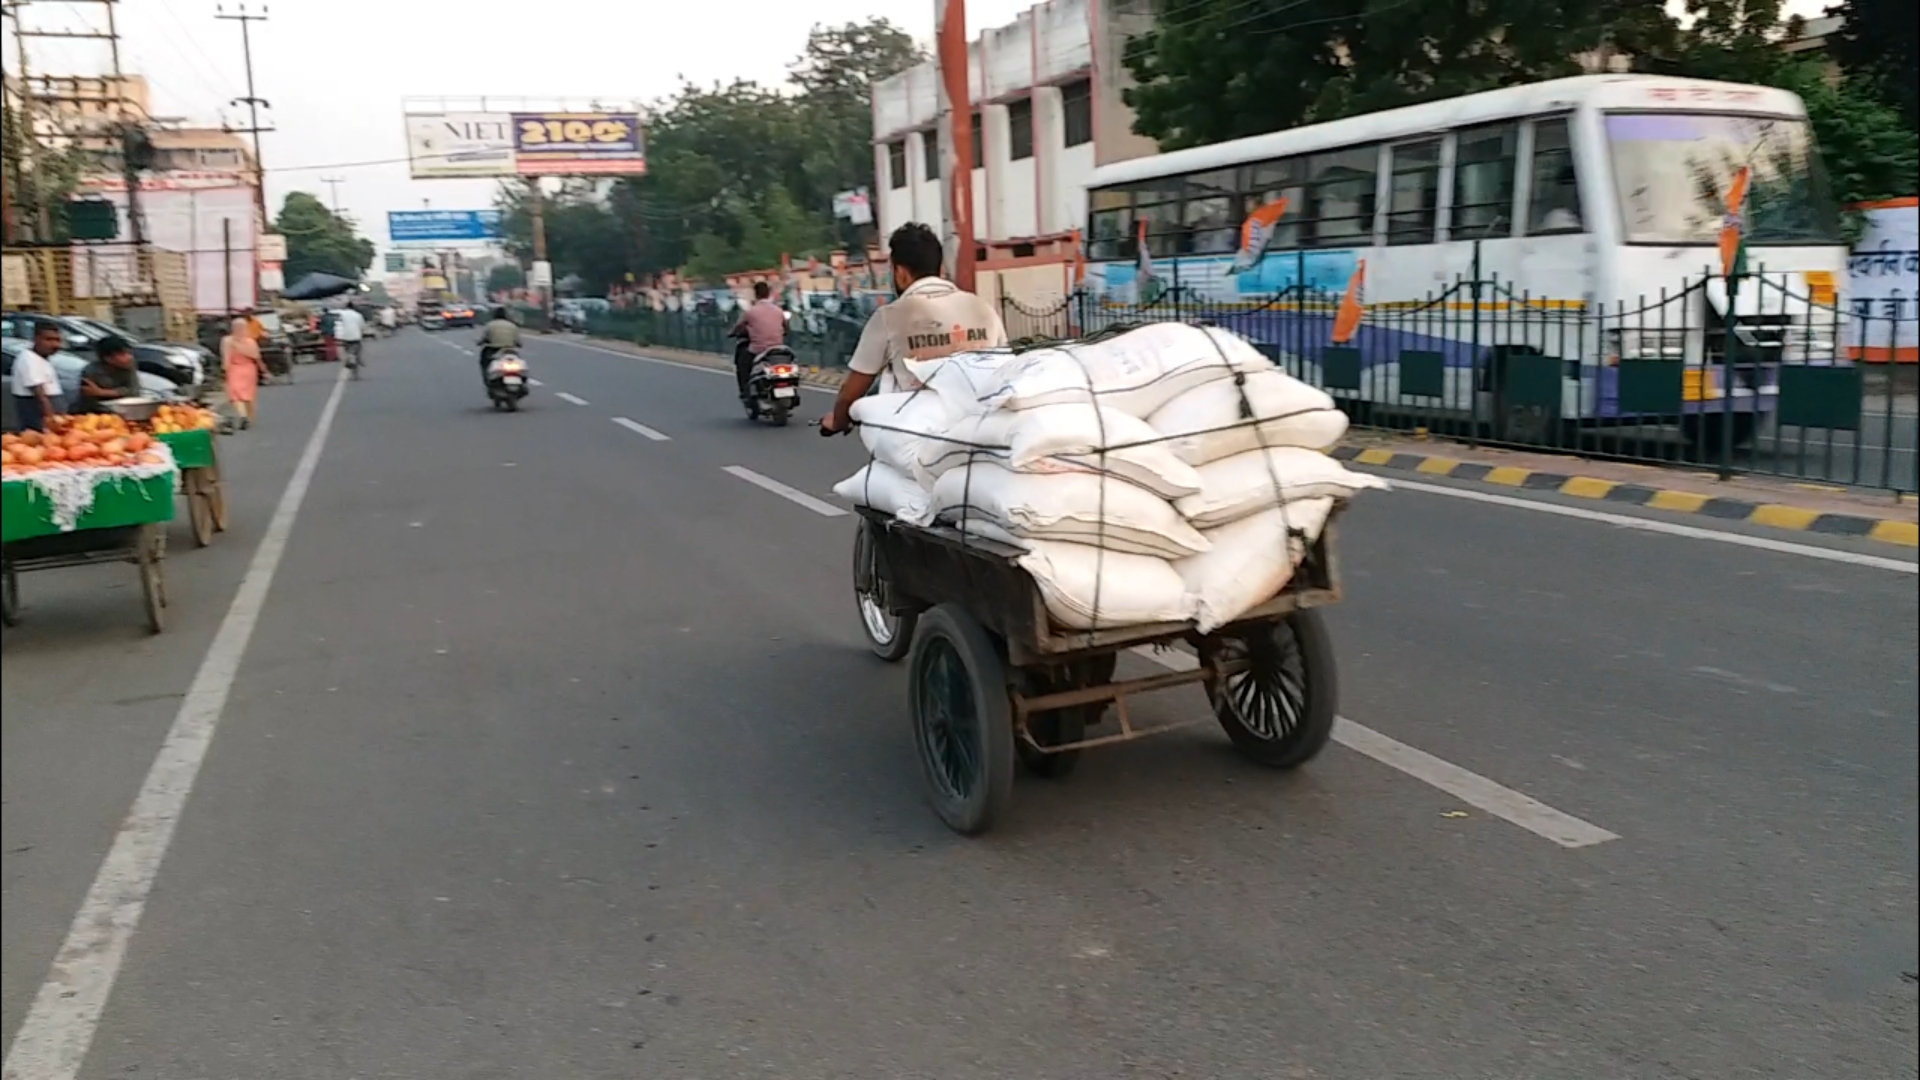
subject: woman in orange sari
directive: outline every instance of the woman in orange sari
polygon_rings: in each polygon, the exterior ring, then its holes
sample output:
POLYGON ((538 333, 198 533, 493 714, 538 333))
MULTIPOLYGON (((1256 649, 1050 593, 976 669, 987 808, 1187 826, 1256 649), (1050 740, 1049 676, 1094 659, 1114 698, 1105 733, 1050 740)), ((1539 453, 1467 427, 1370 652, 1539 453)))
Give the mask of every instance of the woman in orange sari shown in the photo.
POLYGON ((234 320, 221 343, 221 355, 224 372, 227 397, 241 415, 241 428, 250 428, 255 414, 255 401, 263 365, 260 347, 244 320, 234 320))

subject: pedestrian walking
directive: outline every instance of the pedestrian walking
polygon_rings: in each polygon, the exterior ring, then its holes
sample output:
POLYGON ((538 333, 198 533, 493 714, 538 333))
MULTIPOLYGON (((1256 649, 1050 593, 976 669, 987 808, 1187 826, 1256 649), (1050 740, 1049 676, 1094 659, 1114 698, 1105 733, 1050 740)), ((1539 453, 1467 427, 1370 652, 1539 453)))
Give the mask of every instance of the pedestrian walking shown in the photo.
POLYGON ((225 375, 226 392, 229 400, 240 414, 242 428, 250 428, 255 415, 255 402, 263 365, 261 350, 258 342, 249 331, 244 319, 237 319, 231 325, 228 333, 221 342, 221 357, 225 375))

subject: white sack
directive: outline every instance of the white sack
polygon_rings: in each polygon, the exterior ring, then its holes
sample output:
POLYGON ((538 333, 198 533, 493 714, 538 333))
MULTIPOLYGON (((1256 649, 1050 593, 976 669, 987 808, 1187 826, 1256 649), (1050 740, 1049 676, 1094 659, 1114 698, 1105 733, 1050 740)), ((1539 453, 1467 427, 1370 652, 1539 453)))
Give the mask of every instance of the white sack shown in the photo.
POLYGON ((1169 622, 1184 622, 1192 616, 1192 606, 1179 573, 1164 559, 1107 551, 1080 544, 1030 540, 1027 553, 1018 562, 1036 581, 1051 618, 1062 627, 1079 630, 1169 622))
POLYGON ((1196 466, 1266 446, 1294 446, 1321 451, 1335 444, 1346 431, 1349 422, 1328 394, 1271 367, 1247 375, 1242 387, 1229 380, 1216 380, 1189 390, 1165 404, 1148 418, 1152 427, 1169 440, 1170 449, 1183 460, 1196 466), (1242 417, 1242 391, 1254 416, 1242 417))
POLYGON ((956 417, 979 413, 988 409, 985 398, 999 383, 999 370, 1016 356, 1010 350, 998 350, 961 352, 926 360, 908 360, 905 365, 925 389, 937 395, 946 403, 949 413, 956 417))
POLYGON ((1172 559, 1207 551, 1207 541, 1164 500, 1139 486, 1111 477, 1085 473, 1033 474, 1014 472, 997 465, 980 462, 947 471, 933 487, 933 512, 942 520, 958 523, 964 518, 982 517, 1017 537, 1096 545, 1112 550, 1172 559))
POLYGON ((921 443, 919 463, 925 475, 935 478, 973 458, 1005 466, 1015 471, 1039 473, 1081 472, 1106 473, 1139 485, 1164 498, 1176 498, 1200 491, 1199 479, 1193 468, 1174 455, 1148 423, 1114 410, 1086 404, 1062 404, 1017 411, 999 410, 960 418, 948 434, 951 441, 930 437, 921 443), (1102 447, 1120 447, 1100 454, 1102 447))
POLYGON ((1241 337, 1220 328, 1199 328, 1176 322, 1149 325, 1102 341, 1035 349, 1007 358, 990 353, 951 357, 927 384, 947 398, 956 413, 982 411, 987 408, 1026 409, 1061 403, 1098 403, 1143 419, 1178 395, 1198 385, 1230 376, 1234 372, 1272 370, 1272 362, 1241 337))
POLYGON ((833 490, 835 494, 857 505, 872 507, 914 524, 923 524, 930 519, 930 493, 909 477, 882 461, 875 460, 835 486, 833 490))
POLYGON ((1332 497, 1297 500, 1207 532, 1212 550, 1174 563, 1193 602, 1197 629, 1204 634, 1230 623, 1277 594, 1291 578, 1306 549, 1306 542, 1289 536, 1289 528, 1317 539, 1336 503, 1332 497))
POLYGON ((1348 470, 1339 462, 1321 452, 1291 446, 1238 454, 1203 465, 1196 470, 1202 484, 1199 493, 1175 500, 1175 507, 1193 526, 1204 531, 1236 521, 1283 502, 1326 497, 1346 498, 1361 490, 1387 488, 1387 483, 1378 477, 1348 470))
POLYGON ((864 396, 851 407, 850 415, 859 425, 860 437, 871 454, 905 476, 912 477, 918 474, 921 442, 928 433, 944 432, 952 421, 943 400, 934 394, 910 392, 864 396))

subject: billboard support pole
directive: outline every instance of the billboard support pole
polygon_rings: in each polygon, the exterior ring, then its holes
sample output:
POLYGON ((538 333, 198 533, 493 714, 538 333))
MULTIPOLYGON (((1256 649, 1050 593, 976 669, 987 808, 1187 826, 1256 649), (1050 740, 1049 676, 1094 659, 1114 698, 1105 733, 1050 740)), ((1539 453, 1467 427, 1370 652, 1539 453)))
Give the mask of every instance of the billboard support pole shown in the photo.
MULTIPOLYGON (((539 177, 528 178, 530 200, 529 205, 530 228, 533 258, 536 263, 548 262, 548 256, 543 207, 544 199, 539 177)), ((546 285, 538 287, 536 295, 544 321, 551 316, 552 285, 550 280, 546 285)))

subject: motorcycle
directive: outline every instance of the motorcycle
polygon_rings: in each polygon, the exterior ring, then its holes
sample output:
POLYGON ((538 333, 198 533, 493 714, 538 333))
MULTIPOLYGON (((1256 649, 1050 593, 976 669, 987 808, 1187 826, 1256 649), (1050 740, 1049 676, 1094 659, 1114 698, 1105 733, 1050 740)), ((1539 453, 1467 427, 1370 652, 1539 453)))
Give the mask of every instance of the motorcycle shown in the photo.
POLYGON ((753 359, 748 379, 748 391, 743 403, 749 420, 769 419, 775 426, 786 426, 791 410, 799 404, 800 370, 794 353, 786 346, 780 345, 766 350, 753 359))
POLYGON ((497 411, 517 411, 519 403, 529 392, 526 363, 512 349, 501 349, 493 352, 486 358, 485 381, 488 398, 497 411))

